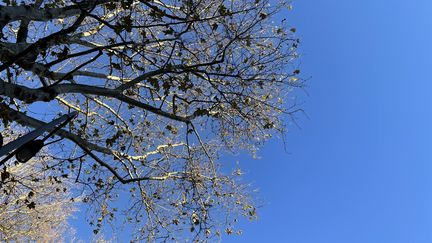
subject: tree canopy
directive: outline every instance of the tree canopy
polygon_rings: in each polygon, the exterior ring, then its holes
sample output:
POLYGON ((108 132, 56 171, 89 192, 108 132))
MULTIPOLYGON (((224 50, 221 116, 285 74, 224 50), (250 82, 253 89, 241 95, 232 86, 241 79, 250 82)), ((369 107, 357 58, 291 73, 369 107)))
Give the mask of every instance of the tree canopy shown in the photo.
MULTIPOLYGON (((17 163, 7 168, 3 167, 0 173, 0 240, 7 242, 27 242, 31 241, 44 242, 60 242, 71 229, 67 222, 67 218, 73 214, 76 210, 75 202, 80 200, 72 197, 72 189, 74 185, 69 181, 64 180, 66 175, 63 175, 63 180, 57 179, 58 173, 49 169, 55 167, 57 162, 43 150, 38 156, 23 164, 17 163)), ((18 137, 17 126, 14 131, 7 135, 6 142, 18 137)))
POLYGON ((293 88, 303 87, 294 61, 299 40, 294 37, 295 29, 283 20, 276 22, 274 16, 290 6, 287 1, 249 0, 50 0, 3 0, 0 9, 0 117, 6 130, 12 124, 19 124, 25 127, 36 128, 63 112, 78 111, 80 116, 56 134, 65 140, 49 146, 49 151, 57 159, 56 170, 75 178, 92 210, 98 216, 90 222, 96 234, 104 223, 114 220, 121 215, 136 228, 134 237, 139 240, 204 239, 217 236, 224 232, 231 234, 238 216, 255 217, 256 212, 246 186, 238 181, 242 170, 227 171, 233 167, 219 160, 223 151, 238 152, 244 150, 253 153, 276 132, 284 132, 286 119, 299 109, 290 95, 293 88))

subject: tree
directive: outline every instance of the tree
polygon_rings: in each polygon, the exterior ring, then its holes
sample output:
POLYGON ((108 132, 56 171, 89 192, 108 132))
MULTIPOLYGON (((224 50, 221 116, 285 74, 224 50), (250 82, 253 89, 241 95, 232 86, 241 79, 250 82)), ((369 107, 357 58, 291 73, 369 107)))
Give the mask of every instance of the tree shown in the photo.
POLYGON ((129 202, 125 209, 127 221, 137 226, 136 238, 149 240, 178 238, 198 239, 220 235, 221 231, 231 232, 238 215, 255 218, 255 209, 245 187, 236 178, 242 173, 238 169, 232 174, 227 172, 228 166, 220 161, 221 152, 246 150, 253 153, 277 131, 284 133, 284 119, 298 110, 297 106, 288 102, 291 89, 303 86, 297 76, 299 72, 292 62, 297 56, 296 49, 299 42, 293 35, 295 30, 283 21, 277 25, 272 22, 273 16, 289 4, 284 1, 274 3, 267 0, 198 0, 169 0, 165 1, 131 0, 40 0, 28 1, 6 0, 0 8, 0 23, 2 30, 0 46, 0 72, 1 118, 5 126, 16 123, 29 127, 39 127, 46 117, 35 114, 34 102, 43 102, 45 116, 76 109, 80 116, 56 134, 64 139, 60 152, 55 145, 50 149, 60 153, 58 167, 75 175, 77 181, 85 191, 85 199, 99 216, 90 222, 97 233, 103 224, 115 219, 122 211, 114 206, 119 199, 129 202))
MULTIPOLYGON (((74 185, 64 180, 61 181, 56 178, 56 174, 51 171, 52 166, 56 163, 48 154, 42 151, 41 155, 24 164, 16 164, 7 168, 3 167, 0 173, 0 187, 1 191, 0 198, 0 240, 8 242, 11 241, 23 242, 32 241, 56 242, 62 240, 65 233, 70 230, 66 220, 76 209, 75 204, 70 192, 74 185)), ((12 134, 12 137, 17 137, 17 134, 12 134)), ((9 136, 8 140, 12 140, 9 136)))

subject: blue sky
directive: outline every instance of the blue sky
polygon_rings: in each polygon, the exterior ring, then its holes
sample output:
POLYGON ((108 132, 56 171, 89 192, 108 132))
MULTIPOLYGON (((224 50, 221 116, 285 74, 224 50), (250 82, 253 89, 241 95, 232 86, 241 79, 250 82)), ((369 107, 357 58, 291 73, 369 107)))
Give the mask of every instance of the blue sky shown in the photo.
MULTIPOLYGON (((246 178, 260 189, 259 198, 266 203, 259 211, 260 219, 254 223, 243 224, 244 236, 224 238, 224 242, 352 243, 432 243, 432 162, 430 153, 432 142, 432 82, 432 1, 365 0, 361 1, 345 0, 298 0, 293 3, 294 9, 287 16, 287 21, 297 28, 297 33, 301 40, 301 68, 303 77, 309 78, 307 94, 298 92, 309 118, 299 117, 300 130, 293 126, 287 136, 287 153, 280 141, 271 141, 261 152, 262 159, 253 160, 248 157, 239 158, 247 173, 246 178)), ((77 235, 88 235, 83 231, 77 235)))
POLYGON ((260 212, 260 220, 251 224, 245 224, 245 231, 242 237, 229 237, 226 242, 354 243, 432 243, 432 128, 431 106, 432 102, 431 64, 432 44, 432 1, 367 0, 361 1, 324 0, 306 1, 294 1, 294 10, 287 15, 287 20, 295 26, 302 43, 300 52, 303 56, 301 67, 303 77, 311 77, 307 87, 308 96, 302 95, 309 119, 303 117, 298 121, 302 129, 292 128, 287 137, 287 154, 279 141, 272 141, 262 152, 263 159, 246 161, 242 163, 248 170, 247 176, 260 190, 261 198, 268 203, 260 212))

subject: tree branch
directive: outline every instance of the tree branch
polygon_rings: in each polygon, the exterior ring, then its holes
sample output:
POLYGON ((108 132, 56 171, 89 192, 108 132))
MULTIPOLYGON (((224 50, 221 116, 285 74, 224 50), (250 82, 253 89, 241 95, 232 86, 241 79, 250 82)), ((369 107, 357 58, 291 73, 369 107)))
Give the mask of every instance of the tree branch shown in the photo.
POLYGON ((15 84, 7 83, 3 81, 0 81, 0 95, 4 95, 12 98, 16 98, 28 103, 32 103, 36 101, 41 101, 48 102, 54 99, 58 94, 74 93, 94 95, 98 95, 108 97, 115 98, 126 103, 143 109, 158 115, 174 120, 187 123, 191 121, 186 117, 179 116, 165 111, 159 108, 141 102, 122 94, 119 90, 80 84, 59 84, 52 87, 34 89, 15 84))

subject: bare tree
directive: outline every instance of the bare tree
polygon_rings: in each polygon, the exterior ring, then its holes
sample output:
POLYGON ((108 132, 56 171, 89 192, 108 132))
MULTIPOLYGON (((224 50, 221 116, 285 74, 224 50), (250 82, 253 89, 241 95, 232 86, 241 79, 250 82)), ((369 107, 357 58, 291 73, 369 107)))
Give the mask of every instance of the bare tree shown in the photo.
POLYGON ((11 241, 23 242, 32 241, 57 242, 63 239, 63 237, 70 228, 67 222, 67 218, 76 210, 75 201, 71 196, 71 189, 74 185, 64 180, 61 181, 56 178, 57 173, 53 173, 50 169, 55 161, 43 152, 42 155, 32 159, 25 164, 15 164, 8 167, 3 167, 0 173, 0 186, 1 190, 0 199, 0 240, 8 242, 11 241))
POLYGON ((283 20, 277 24, 272 22, 273 16, 289 5, 286 1, 272 2, 265 0, 170 0, 166 1, 152 0, 7 0, 0 8, 0 23, 2 31, 0 46, 0 109, 0 116, 5 126, 16 123, 29 127, 37 127, 44 123, 45 115, 55 115, 62 111, 77 110, 80 117, 56 134, 65 139, 60 148, 55 147, 59 167, 72 173, 85 191, 85 199, 99 216, 91 222, 96 233, 104 223, 109 222, 124 212, 126 220, 136 226, 136 238, 149 240, 174 239, 203 239, 220 235, 223 230, 230 235, 238 215, 255 218, 255 209, 244 185, 238 183, 237 177, 241 172, 230 173, 219 160, 220 152, 247 150, 253 153, 276 131, 284 132, 284 115, 290 116, 299 108, 289 103, 291 90, 303 84, 296 76, 300 73, 291 62, 297 57, 296 50, 299 41, 292 36, 295 30, 283 20), (45 101, 44 111, 36 110, 31 104, 45 101), (128 203, 122 210, 116 207, 115 200, 128 203))

